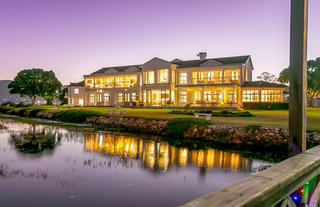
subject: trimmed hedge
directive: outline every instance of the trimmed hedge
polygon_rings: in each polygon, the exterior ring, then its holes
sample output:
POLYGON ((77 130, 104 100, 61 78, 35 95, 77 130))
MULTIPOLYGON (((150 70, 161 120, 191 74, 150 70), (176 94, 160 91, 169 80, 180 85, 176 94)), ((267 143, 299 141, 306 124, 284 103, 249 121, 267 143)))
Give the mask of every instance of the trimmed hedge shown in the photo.
POLYGON ((243 108, 247 110, 288 110, 289 108, 289 103, 287 102, 276 102, 272 103, 258 102, 244 102, 243 104, 243 108))
POLYGON ((165 130, 166 134, 169 136, 176 138, 180 138, 184 137, 184 132, 188 130, 192 127, 195 126, 202 127, 206 127, 211 124, 213 124, 209 121, 204 119, 190 118, 177 118, 169 120, 168 124, 165 130))
POLYGON ((247 111, 227 111, 223 110, 221 111, 203 110, 185 111, 178 110, 174 110, 168 113, 171 114, 177 114, 192 115, 195 113, 207 113, 212 114, 213 117, 254 117, 254 115, 247 111))

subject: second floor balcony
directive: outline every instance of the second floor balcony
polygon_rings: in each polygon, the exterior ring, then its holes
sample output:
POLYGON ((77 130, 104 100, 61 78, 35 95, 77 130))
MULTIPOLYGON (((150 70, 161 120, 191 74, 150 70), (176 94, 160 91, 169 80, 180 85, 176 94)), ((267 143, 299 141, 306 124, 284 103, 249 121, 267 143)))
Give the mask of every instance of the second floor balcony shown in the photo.
POLYGON ((92 84, 88 84, 87 83, 86 88, 96 88, 100 89, 107 88, 132 88, 137 86, 137 82, 135 81, 119 81, 117 82, 108 82, 92 84))
POLYGON ((192 78, 192 79, 191 83, 190 83, 186 81, 179 81, 181 82, 177 85, 201 85, 226 84, 239 84, 240 82, 240 77, 238 76, 233 76, 231 77, 220 77, 202 78, 192 78))

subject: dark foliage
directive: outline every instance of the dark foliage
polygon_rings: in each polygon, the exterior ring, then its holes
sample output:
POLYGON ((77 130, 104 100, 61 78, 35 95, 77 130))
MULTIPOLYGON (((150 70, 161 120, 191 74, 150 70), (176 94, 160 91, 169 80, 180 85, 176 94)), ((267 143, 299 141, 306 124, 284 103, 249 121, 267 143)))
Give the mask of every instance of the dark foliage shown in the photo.
POLYGON ((169 136, 176 138, 182 138, 184 134, 184 132, 191 128, 192 126, 205 127, 213 123, 210 123, 212 122, 203 119, 193 118, 176 118, 170 120, 165 130, 166 134, 169 136))
POLYGON ((288 110, 289 108, 289 103, 287 102, 268 103, 260 102, 244 102, 243 104, 243 108, 247 110, 288 110))

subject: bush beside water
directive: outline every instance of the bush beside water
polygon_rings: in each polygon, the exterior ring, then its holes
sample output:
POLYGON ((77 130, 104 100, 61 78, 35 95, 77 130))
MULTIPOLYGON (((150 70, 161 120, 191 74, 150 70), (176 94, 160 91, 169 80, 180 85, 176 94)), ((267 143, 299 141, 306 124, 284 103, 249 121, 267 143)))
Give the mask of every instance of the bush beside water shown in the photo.
POLYGON ((85 123, 87 118, 95 116, 101 116, 102 114, 98 112, 89 111, 79 110, 70 110, 66 111, 58 112, 54 119, 64 122, 75 123, 85 123))
POLYGON ((212 122, 203 119, 191 118, 177 118, 169 120, 168 124, 165 130, 167 135, 176 138, 180 138, 184 137, 184 132, 188 131, 191 127, 196 126, 199 128, 204 128, 213 123, 210 123, 212 122))

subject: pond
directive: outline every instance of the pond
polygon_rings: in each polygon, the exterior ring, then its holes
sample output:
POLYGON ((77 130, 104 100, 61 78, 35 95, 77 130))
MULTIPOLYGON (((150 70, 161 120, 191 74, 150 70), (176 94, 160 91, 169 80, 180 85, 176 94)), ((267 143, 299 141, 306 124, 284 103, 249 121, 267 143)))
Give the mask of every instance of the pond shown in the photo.
POLYGON ((185 148, 179 148, 171 145, 162 138, 136 134, 93 131, 74 129, 58 126, 43 125, 39 124, 33 125, 9 119, 0 119, 0 149, 0 207, 28 206, 37 207, 47 206, 51 207, 74 206, 178 206, 206 194, 236 182, 248 176, 258 169, 270 166, 270 163, 246 158, 234 152, 223 151, 211 148, 197 150, 185 148))

